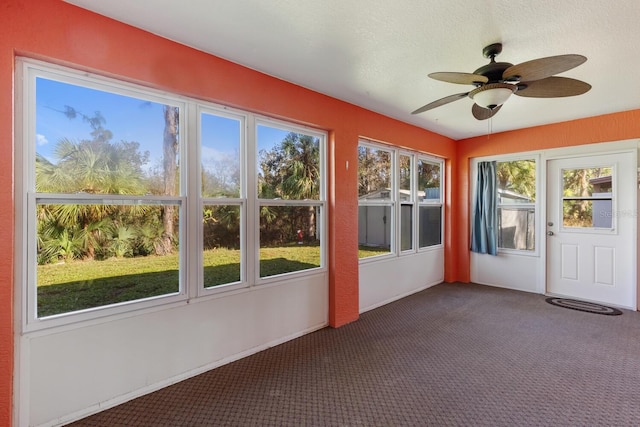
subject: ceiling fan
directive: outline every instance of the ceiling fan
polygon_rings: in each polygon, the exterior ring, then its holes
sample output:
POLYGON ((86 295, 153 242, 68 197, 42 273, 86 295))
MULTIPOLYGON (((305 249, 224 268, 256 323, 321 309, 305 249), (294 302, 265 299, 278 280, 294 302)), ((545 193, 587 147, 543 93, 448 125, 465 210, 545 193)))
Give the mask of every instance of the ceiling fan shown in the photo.
POLYGON ((500 109, 505 101, 513 94, 524 97, 551 98, 572 96, 584 94, 592 88, 589 84, 572 78, 553 76, 557 74, 567 71, 585 62, 587 58, 581 55, 573 54, 560 55, 536 59, 516 65, 505 62, 496 62, 494 58, 502 52, 502 43, 495 43, 484 47, 483 55, 490 59, 490 63, 479 68, 472 73, 448 72, 437 72, 429 74, 430 78, 450 83, 462 84, 476 86, 473 90, 448 96, 432 102, 412 112, 412 114, 418 114, 469 96, 473 100, 472 113, 477 120, 485 120, 494 116, 500 109))

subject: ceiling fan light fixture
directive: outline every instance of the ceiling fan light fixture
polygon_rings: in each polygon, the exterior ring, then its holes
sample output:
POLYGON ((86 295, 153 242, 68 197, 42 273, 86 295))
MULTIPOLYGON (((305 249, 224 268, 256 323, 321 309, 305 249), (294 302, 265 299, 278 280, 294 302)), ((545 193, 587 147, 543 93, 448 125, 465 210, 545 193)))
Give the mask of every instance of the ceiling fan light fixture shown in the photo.
POLYGON ((489 83, 474 90, 469 93, 469 97, 473 99, 475 103, 484 108, 493 109, 503 104, 517 89, 516 85, 504 83, 489 83))

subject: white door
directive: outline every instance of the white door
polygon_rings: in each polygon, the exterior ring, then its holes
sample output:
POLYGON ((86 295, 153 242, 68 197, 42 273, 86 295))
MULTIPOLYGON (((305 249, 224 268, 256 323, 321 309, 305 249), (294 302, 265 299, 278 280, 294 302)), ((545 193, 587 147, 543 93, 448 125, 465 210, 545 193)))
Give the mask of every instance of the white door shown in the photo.
POLYGON ((545 226, 547 243, 547 294, 636 309, 636 246, 637 196, 636 151, 631 152, 548 160, 547 165, 547 213, 545 226))

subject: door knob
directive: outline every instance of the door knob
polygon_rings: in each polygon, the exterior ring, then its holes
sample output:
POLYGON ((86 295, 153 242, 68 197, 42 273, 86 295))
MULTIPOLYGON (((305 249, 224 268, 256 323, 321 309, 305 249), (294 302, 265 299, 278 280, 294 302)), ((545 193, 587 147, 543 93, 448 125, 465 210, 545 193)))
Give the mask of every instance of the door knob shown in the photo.
POLYGON ((552 231, 547 231, 547 235, 549 236, 553 236, 554 234, 554 232, 552 231))

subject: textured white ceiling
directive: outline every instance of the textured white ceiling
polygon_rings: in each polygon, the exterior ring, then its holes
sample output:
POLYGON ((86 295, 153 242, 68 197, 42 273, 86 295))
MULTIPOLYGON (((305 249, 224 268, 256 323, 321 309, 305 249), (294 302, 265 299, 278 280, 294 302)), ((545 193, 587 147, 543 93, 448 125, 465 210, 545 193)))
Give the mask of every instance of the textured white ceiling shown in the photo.
POLYGON ((640 0, 271 0, 66 0, 71 3, 276 77, 456 139, 486 134, 490 124, 493 133, 497 132, 640 108, 640 39, 640 0), (542 57, 572 53, 585 55, 589 61, 561 75, 589 82, 593 88, 584 95, 566 98, 543 99, 511 97, 492 121, 477 121, 471 114, 472 101, 467 98, 415 116, 409 113, 427 103, 452 94, 469 91, 472 87, 431 80, 427 74, 438 71, 472 72, 489 61, 481 55, 483 47, 494 42, 503 42, 503 52, 496 60, 515 64, 542 57))

